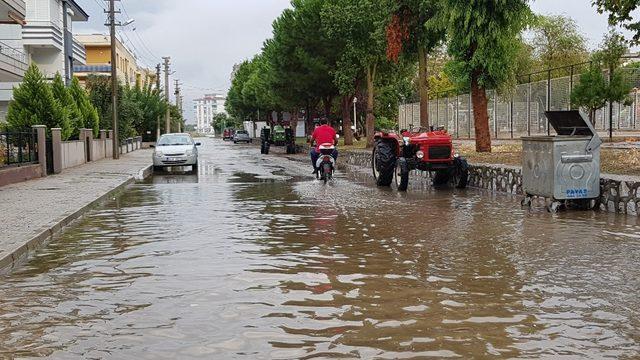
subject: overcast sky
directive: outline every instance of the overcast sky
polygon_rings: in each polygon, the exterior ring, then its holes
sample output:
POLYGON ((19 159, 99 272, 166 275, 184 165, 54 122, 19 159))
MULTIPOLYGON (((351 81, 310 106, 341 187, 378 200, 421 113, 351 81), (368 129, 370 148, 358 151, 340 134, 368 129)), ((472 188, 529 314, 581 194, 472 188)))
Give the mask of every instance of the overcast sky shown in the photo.
MULTIPOLYGON (((161 56, 172 56, 173 79, 178 78, 184 85, 186 118, 193 124, 192 99, 215 90, 226 91, 230 84, 230 75, 233 65, 253 56, 260 51, 263 41, 271 36, 271 23, 290 4, 288 0, 123 0, 116 5, 122 10, 121 19, 135 18, 135 23, 120 30, 125 44, 133 50, 143 64, 152 67, 161 61, 161 56)), ((607 16, 598 14, 591 5, 591 0, 537 0, 532 2, 532 8, 536 13, 569 15, 575 19, 592 47, 596 47, 607 30, 607 16)), ((75 23, 74 33, 107 33, 104 26, 106 2, 102 0, 76 0, 91 16, 89 23, 75 23)))

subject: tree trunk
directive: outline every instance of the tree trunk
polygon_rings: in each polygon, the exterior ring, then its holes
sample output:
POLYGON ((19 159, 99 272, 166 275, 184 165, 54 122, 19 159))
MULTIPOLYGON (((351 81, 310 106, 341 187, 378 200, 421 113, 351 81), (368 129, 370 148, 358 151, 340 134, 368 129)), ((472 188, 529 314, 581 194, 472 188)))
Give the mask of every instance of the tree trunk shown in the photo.
POLYGON ((311 112, 311 106, 309 100, 307 100, 306 107, 306 114, 305 125, 306 135, 309 136, 312 134, 313 130, 313 115, 311 112))
POLYGON ((332 107, 333 98, 332 97, 328 97, 323 99, 324 111, 324 116, 328 119, 330 118, 332 107))
POLYGON ((475 129, 476 135, 476 152, 491 152, 491 138, 489 126, 488 107, 488 101, 485 89, 480 87, 477 74, 473 74, 472 77, 471 87, 475 129))
POLYGON ((365 125, 366 129, 367 147, 371 148, 374 144, 375 120, 374 113, 374 82, 376 70, 376 65, 367 67, 367 94, 366 117, 366 121, 365 125))
POLYGON ((299 111, 293 110, 291 110, 290 115, 290 128, 292 129, 294 137, 296 136, 297 127, 298 123, 298 117, 299 111))
POLYGON ((345 95, 342 100, 342 124, 344 141, 345 145, 353 145, 353 133, 351 128, 352 124, 351 115, 352 96, 345 95))
POLYGON ((428 55, 426 51, 423 47, 418 48, 419 64, 419 83, 420 105, 420 126, 425 128, 429 128, 429 96, 428 73, 428 55))

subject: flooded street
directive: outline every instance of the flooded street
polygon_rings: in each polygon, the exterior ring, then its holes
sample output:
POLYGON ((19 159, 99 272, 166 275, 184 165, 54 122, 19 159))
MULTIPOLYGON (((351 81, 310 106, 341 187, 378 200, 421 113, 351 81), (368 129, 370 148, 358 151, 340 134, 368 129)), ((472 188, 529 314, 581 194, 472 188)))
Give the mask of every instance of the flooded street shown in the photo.
POLYGON ((168 359, 429 358, 640 358, 640 229, 637 218, 590 212, 551 213, 521 209, 518 198, 474 190, 411 190, 407 195, 373 186, 368 174, 342 173, 327 187, 312 179, 310 166, 275 156, 259 156, 259 148, 206 139, 202 148, 199 175, 158 175, 132 188, 80 220, 15 272, 0 277, 0 358, 49 357, 55 359, 168 359))

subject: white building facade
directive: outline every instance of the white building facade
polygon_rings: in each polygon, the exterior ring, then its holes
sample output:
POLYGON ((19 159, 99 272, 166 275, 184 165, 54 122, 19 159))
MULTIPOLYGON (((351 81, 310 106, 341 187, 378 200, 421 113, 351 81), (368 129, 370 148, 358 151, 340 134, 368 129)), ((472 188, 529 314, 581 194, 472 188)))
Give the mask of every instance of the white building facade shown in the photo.
POLYGON ((196 131, 203 134, 214 134, 213 121, 216 114, 224 113, 225 109, 224 105, 226 98, 219 94, 208 94, 203 97, 194 100, 194 107, 196 123, 196 131))
POLYGON ((86 52, 84 46, 73 37, 73 22, 80 21, 87 21, 89 16, 74 0, 0 0, 0 33, 0 46, 2 55, 10 58, 11 69, 0 69, 0 119, 5 119, 7 106, 12 97, 13 87, 19 85, 29 64, 33 62, 37 65, 46 78, 51 79, 59 72, 68 83, 73 78, 73 64, 86 64, 86 52))

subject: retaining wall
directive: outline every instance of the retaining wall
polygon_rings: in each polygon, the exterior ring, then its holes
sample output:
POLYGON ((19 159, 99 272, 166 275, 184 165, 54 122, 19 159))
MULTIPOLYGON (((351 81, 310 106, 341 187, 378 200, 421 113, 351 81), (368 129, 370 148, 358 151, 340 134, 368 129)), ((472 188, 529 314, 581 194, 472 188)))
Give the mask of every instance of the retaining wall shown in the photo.
MULTIPOLYGON (((597 205, 601 210, 638 216, 640 212, 640 177, 602 174, 601 179, 601 194, 597 205)), ((469 186, 499 192, 523 196, 522 185, 522 172, 521 167, 514 166, 487 164, 470 164, 469 186)), ((371 168, 371 153, 363 151, 342 151, 341 156, 348 165, 371 168)), ((411 176, 414 181, 420 181, 430 184, 432 179, 429 174, 418 171, 413 171, 411 176)))
POLYGON ((15 166, 0 168, 0 187, 3 186, 20 182, 26 181, 31 179, 38 178, 43 176, 42 171, 42 167, 38 164, 29 165, 15 166))

